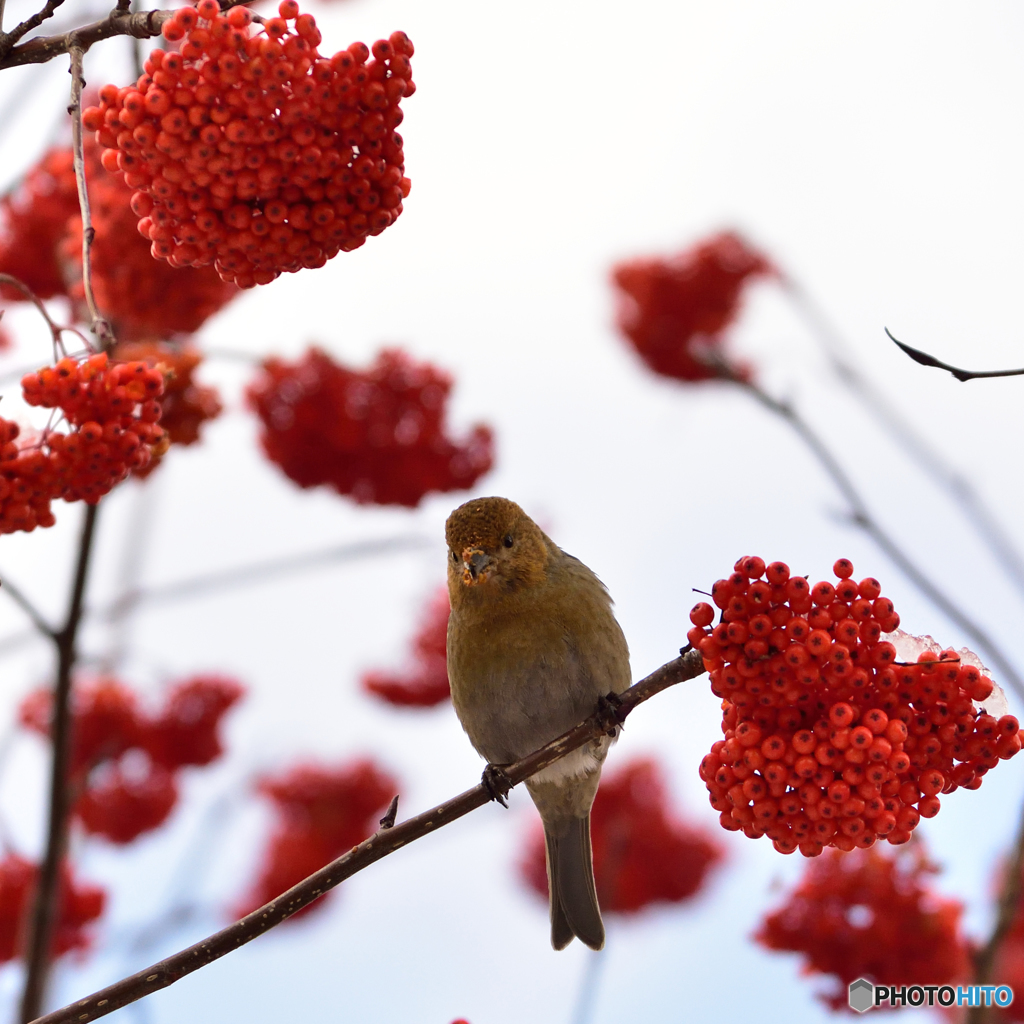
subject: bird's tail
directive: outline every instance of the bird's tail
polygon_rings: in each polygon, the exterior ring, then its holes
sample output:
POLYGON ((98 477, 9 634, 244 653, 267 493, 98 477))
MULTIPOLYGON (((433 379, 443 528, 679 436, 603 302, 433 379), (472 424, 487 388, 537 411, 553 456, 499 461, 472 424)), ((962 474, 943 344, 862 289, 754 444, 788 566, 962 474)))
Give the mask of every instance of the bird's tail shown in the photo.
POLYGON ((555 827, 545 822, 545 835, 550 898, 551 934, 552 945, 557 950, 564 948, 575 936, 592 949, 599 950, 604 946, 605 933, 597 897, 592 862, 590 831, 590 815, 580 818, 561 819, 555 827))

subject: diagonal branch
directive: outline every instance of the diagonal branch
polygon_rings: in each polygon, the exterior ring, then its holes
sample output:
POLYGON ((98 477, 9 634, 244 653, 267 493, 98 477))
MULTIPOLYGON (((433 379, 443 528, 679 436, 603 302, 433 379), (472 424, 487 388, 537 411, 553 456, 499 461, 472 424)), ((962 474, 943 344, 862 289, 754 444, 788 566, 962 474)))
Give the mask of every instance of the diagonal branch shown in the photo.
MULTIPOLYGON (((482 783, 420 815, 384 829, 264 906, 217 933, 137 973, 72 1004, 38 1018, 33 1024, 78 1024, 94 1020, 169 985, 263 934, 303 908, 345 879, 412 842, 488 803, 493 798, 482 783)), ((610 725, 607 712, 598 711, 568 732, 528 756, 503 768, 513 786, 590 740, 605 734, 610 725)), ((672 685, 704 674, 701 655, 691 648, 618 696, 621 702, 615 715, 620 722, 639 704, 672 685)))
MULTIPOLYGON (((824 349, 838 378, 874 415, 920 467, 949 493, 1020 592, 1024 595, 1024 558, 996 516, 970 481, 927 438, 912 427, 876 386, 854 365, 849 346, 824 313, 799 284, 788 276, 783 276, 780 283, 815 337, 824 349)), ((918 352, 898 342, 905 351, 918 352)))
POLYGON ((989 634, 984 630, 933 581, 925 574, 871 514, 864 500, 837 458, 808 424, 791 405, 773 398, 755 384, 736 378, 723 369, 722 376, 744 389, 766 408, 787 422, 812 452, 847 501, 853 522, 868 534, 925 596, 963 630, 979 647, 983 648, 1003 680, 1024 700, 1024 683, 1014 666, 989 634))
MULTIPOLYGON (((1024 808, 1022 808, 1016 839, 1006 870, 998 900, 996 920, 988 939, 975 953, 975 972, 974 983, 980 985, 990 984, 997 957, 1004 940, 1016 920, 1021 903, 1024 866, 1024 808)), ((966 1024, 983 1024, 994 1016, 993 1012, 980 1004, 967 1011, 966 1024)))
POLYGON ((15 44, 29 32, 51 17, 64 0, 47 0, 45 6, 38 12, 23 21, 7 33, 0 32, 0 61, 6 56, 15 44))
POLYGON ((896 339, 888 329, 884 328, 887 335, 903 352, 916 362, 922 365, 946 370, 958 380, 962 382, 978 378, 991 378, 1024 375, 1024 368, 1006 370, 984 371, 971 371, 955 367, 896 339))
POLYGON ((29 618, 37 630, 51 640, 55 640, 58 632, 47 622, 45 618, 23 591, 8 579, 4 579, 0 587, 22 610, 29 618))

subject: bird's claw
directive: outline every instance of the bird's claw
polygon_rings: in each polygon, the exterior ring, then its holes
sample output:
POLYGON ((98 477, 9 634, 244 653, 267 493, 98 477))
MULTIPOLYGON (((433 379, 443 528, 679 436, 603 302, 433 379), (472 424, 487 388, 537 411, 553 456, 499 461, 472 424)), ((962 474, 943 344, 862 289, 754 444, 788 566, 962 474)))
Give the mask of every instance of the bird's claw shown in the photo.
POLYGON ((622 707, 622 700, 616 692, 611 692, 598 699, 597 714, 606 734, 613 737, 617 735, 619 730, 622 726, 622 719, 619 712, 622 707))
POLYGON ((504 807, 509 808, 506 798, 513 787, 513 783, 500 765, 488 764, 482 774, 481 783, 489 794, 491 799, 499 803, 504 807))

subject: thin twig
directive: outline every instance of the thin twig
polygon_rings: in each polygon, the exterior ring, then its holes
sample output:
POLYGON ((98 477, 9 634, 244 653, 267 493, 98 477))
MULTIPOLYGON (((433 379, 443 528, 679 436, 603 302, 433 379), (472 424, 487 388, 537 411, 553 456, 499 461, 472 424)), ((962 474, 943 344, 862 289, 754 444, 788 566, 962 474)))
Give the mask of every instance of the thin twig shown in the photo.
POLYGON ((1020 593, 1024 596, 1024 557, 969 480, 903 418, 872 382, 859 371, 850 359, 849 347, 823 312, 804 290, 792 279, 783 276, 782 285, 814 335, 825 350, 839 379, 882 423, 889 432, 927 474, 949 493, 1020 593))
MULTIPOLYGON (((988 985, 991 981, 994 967, 1003 941, 1017 918, 1022 896, 1022 873, 1024 869, 1024 808, 1023 806, 1014 847, 1006 872, 999 898, 995 923, 987 941, 975 954, 975 985, 988 985)), ((990 1015, 989 1007, 979 1005, 968 1010, 965 1024, 985 1024, 990 1015)))
MULTIPOLYGON (((62 34, 33 38, 16 46, 0 60, 0 70, 10 67, 33 63, 44 63, 62 54, 67 53, 76 46, 85 51, 98 41, 120 35, 130 35, 140 38, 150 38, 160 34, 163 23, 173 16, 173 10, 160 10, 129 13, 124 10, 116 9, 105 18, 62 34)), ((222 11, 243 4, 248 0, 221 0, 222 11)))
POLYGON ((922 365, 941 369, 946 371, 963 383, 971 379, 1004 377, 1024 375, 1024 368, 1005 370, 983 371, 971 371, 955 367, 940 360, 895 338, 888 329, 884 328, 887 335, 903 352, 916 362, 922 365))
POLYGON ((75 42, 69 47, 70 61, 70 73, 72 77, 71 102, 68 108, 72 124, 72 141, 74 166, 82 223, 82 276, 85 298, 91 321, 90 326, 104 352, 112 349, 116 340, 110 323, 100 314, 93 295, 91 272, 91 248, 95 232, 92 224, 84 161, 81 97, 84 85, 83 68, 84 49, 75 42))
POLYGON ((27 33, 52 17, 56 10, 65 0, 47 0, 45 6, 39 11, 13 28, 10 32, 0 35, 0 61, 6 56, 18 41, 24 37, 27 33))
POLYGON ((130 613, 138 605, 170 602, 244 585, 267 582, 273 579, 323 567, 333 562, 354 560, 426 547, 430 542, 416 534, 376 540, 349 543, 334 547, 197 576, 146 590, 136 589, 128 592, 99 613, 109 620, 116 620, 130 613))
POLYGON ((46 322, 51 334, 56 359, 59 353, 66 354, 61 336, 65 332, 72 333, 81 339, 86 346, 90 347, 88 339, 81 331, 71 325, 59 325, 53 320, 41 299, 34 292, 30 287, 15 276, 0 272, 0 286, 5 284, 19 290, 37 309, 46 322))
POLYGON ((766 408, 789 424, 813 453, 848 503, 852 521, 869 535, 925 596, 986 651, 989 659, 1000 672, 1002 679, 1024 700, 1024 683, 1012 664, 993 639, 928 577, 910 558, 870 513, 865 502, 838 460, 821 439, 791 405, 773 398, 755 384, 729 376, 731 380, 754 397, 766 408))
POLYGON ((42 1006, 50 963, 51 938, 57 910, 60 867, 66 849, 69 804, 67 782, 70 753, 71 712, 70 703, 72 676, 77 654, 76 642, 82 611, 99 505, 89 504, 86 508, 79 542, 76 568, 64 627, 54 636, 58 657, 51 726, 52 756, 46 850, 36 886, 26 949, 26 977, 20 1010, 20 1021, 30 1021, 37 1017, 42 1006))
POLYGON ((56 631, 46 620, 42 614, 20 588, 11 582, 9 578, 1 577, 0 592, 5 593, 24 611, 38 631, 50 639, 55 640, 57 635, 56 631))
MULTIPOLYGON (((375 835, 259 909, 204 940, 79 1001, 39 1018, 34 1024, 79 1024, 91 1021, 168 986, 273 928, 350 876, 412 842, 490 802, 491 792, 481 784, 419 815, 388 828, 381 828, 375 835)), ((568 732, 527 757, 503 768, 513 786, 590 740, 604 734, 609 726, 607 711, 598 711, 568 732)), ((621 722, 636 706, 670 686, 704 673, 702 658, 696 650, 687 651, 620 695, 617 718, 621 722)))

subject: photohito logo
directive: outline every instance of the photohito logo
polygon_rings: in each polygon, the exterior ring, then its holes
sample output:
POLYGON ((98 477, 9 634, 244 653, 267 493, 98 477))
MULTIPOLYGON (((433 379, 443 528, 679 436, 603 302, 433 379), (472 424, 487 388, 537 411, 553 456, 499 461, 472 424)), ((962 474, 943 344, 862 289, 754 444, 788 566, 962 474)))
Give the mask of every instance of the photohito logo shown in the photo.
POLYGON ((891 1007, 904 1006, 962 1006, 971 1007, 992 1006, 1005 1007, 1013 1003, 1014 995, 1011 987, 1004 985, 969 985, 965 986, 935 985, 912 985, 894 986, 876 985, 866 979, 860 978, 849 984, 849 1005, 853 1010, 862 1013, 885 1004, 891 1007))

